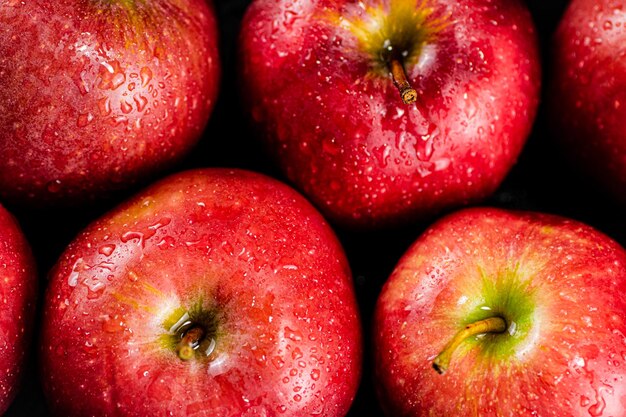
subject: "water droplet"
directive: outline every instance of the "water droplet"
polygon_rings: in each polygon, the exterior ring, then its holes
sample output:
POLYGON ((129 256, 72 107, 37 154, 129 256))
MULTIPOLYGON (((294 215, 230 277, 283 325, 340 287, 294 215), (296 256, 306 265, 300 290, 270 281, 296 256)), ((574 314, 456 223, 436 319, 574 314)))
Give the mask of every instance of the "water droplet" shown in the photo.
POLYGON ((320 376, 320 370, 318 369, 313 369, 310 375, 312 380, 316 381, 319 380, 320 376))
POLYGON ((405 114, 405 110, 403 108, 399 107, 396 109, 396 113, 393 117, 394 120, 400 119, 405 114))
POLYGON ((162 217, 159 221, 148 227, 148 229, 156 231, 157 230, 170 224, 171 222, 171 218, 165 217, 163 219, 162 217))
POLYGON ((264 350, 257 347, 254 347, 252 350, 253 355, 255 358, 256 362, 260 365, 265 366, 267 361, 267 359, 266 354, 264 350))
POLYGON ((297 394, 293 396, 294 401, 298 402, 301 401, 302 397, 301 395, 297 394))
POLYGON ((381 166, 382 168, 387 167, 391 152, 391 148, 387 145, 383 145, 383 146, 372 148, 372 152, 377 159, 381 166))
POLYGON ((46 189, 51 193, 58 193, 62 188, 62 184, 60 180, 53 180, 55 181, 51 181, 46 185, 46 189))
POLYGON ((106 116, 110 115, 112 110, 111 109, 110 101, 108 97, 105 97, 98 100, 98 106, 101 116, 106 116))
POLYGON ((95 345, 92 341, 88 340, 84 342, 83 349, 83 350, 88 353, 92 353, 95 349, 95 345))
POLYGON ((120 115, 120 116, 111 117, 108 119, 109 123, 113 126, 118 126, 124 124, 128 124, 128 118, 125 116, 120 115))
POLYGON ((284 366, 284 362, 281 357, 277 356, 275 356, 272 360, 273 365, 277 368, 275 369, 280 369, 284 366))
POLYGON ((85 95, 89 93, 90 89, 89 86, 83 77, 83 72, 80 72, 82 73, 76 75, 73 80, 79 91, 81 95, 85 95))
POLYGON ((115 60, 108 62, 102 62, 99 73, 100 81, 99 88, 105 90, 109 89, 114 90, 120 87, 126 80, 126 76, 120 65, 119 61, 115 60))
POLYGON ((103 294, 105 287, 104 283, 98 282, 92 284, 88 286, 88 289, 87 298, 92 300, 98 298, 103 294))
POLYGON ((141 246, 143 249, 144 245, 144 237, 143 233, 133 231, 129 231, 125 233, 120 238, 123 243, 126 243, 132 240, 137 240, 137 244, 141 246))
POLYGON ((431 159, 435 149, 434 144, 436 139, 438 135, 438 129, 435 124, 431 123, 428 128, 427 133, 420 136, 420 140, 417 141, 416 146, 416 156, 420 161, 427 162, 431 159))
POLYGON ((435 163, 435 171, 441 171, 446 169, 450 166, 451 162, 452 161, 448 158, 444 158, 437 160, 435 163))
POLYGON ((89 276, 81 282, 88 288, 88 293, 87 295, 89 299, 94 299, 100 297, 105 289, 106 285, 97 278, 93 276, 89 276))
POLYGON ((122 99, 120 104, 120 108, 123 113, 127 114, 131 112, 132 112, 133 109, 132 104, 131 104, 127 101, 123 99, 122 99))
POLYGON ((79 274, 77 271, 72 271, 68 277, 68 284, 70 287, 74 287, 76 286, 78 282, 79 274))
POLYGON ((99 253, 108 257, 109 256, 113 253, 116 247, 116 245, 112 244, 108 244, 101 246, 99 249, 99 253))
POLYGON ((297 347, 293 350, 291 357, 295 360, 299 359, 303 357, 303 354, 301 350, 297 347))
POLYGON ((80 114, 77 119, 77 127, 81 127, 80 128, 84 127, 88 125, 93 121, 94 117, 91 113, 87 113, 85 114, 80 114))
POLYGON ((149 84, 152 79, 153 75, 152 71, 147 67, 143 67, 140 71, 140 75, 142 86, 143 87, 145 88, 149 84))
POLYGON ((170 236, 165 236, 158 244, 157 242, 157 247, 158 247, 163 250, 169 248, 174 247, 176 242, 174 238, 170 236))
POLYGON ((286 335, 284 336, 293 341, 301 341, 302 339, 302 334, 301 332, 297 330, 293 330, 288 327, 285 327, 284 330, 285 334, 286 335))
POLYGON ((139 278, 139 277, 136 272, 135 272, 131 270, 131 271, 128 272, 127 276, 129 280, 133 282, 137 282, 139 278))
POLYGON ((68 285, 72 287, 74 287, 77 285, 80 272, 88 268, 87 267, 84 262, 82 258, 78 258, 80 259, 77 259, 73 266, 72 271, 68 277, 68 285))
POLYGON ((599 395, 597 399, 597 403, 591 406, 588 410, 589 414, 594 417, 600 417, 605 409, 606 405, 604 398, 600 395, 599 395))
POLYGON ((134 102, 136 103, 137 109, 140 112, 144 110, 148 104, 148 99, 143 96, 144 95, 139 94, 135 94, 133 97, 134 102))

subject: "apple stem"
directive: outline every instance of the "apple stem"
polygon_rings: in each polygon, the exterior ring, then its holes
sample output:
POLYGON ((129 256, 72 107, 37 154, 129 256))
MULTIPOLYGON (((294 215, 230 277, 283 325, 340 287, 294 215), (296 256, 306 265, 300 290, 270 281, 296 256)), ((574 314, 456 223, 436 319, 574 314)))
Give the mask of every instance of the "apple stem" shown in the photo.
POLYGON ((196 350, 204 336, 204 330, 200 327, 194 327, 185 332, 185 333, 181 340, 178 344, 177 348, 177 352, 180 359, 184 361, 187 361, 193 358, 196 350))
POLYGON ((400 93, 402 99, 405 104, 411 104, 417 102, 417 94, 416 90, 412 88, 407 78, 406 73, 404 66, 400 60, 393 58, 389 63, 389 68, 395 85, 400 93))
POLYGON ((503 333, 507 328, 507 322, 501 317, 492 317, 466 325, 463 329, 458 332, 433 361, 432 366, 439 374, 443 374, 448 369, 452 355, 457 348, 468 338, 479 335, 489 333, 503 333))

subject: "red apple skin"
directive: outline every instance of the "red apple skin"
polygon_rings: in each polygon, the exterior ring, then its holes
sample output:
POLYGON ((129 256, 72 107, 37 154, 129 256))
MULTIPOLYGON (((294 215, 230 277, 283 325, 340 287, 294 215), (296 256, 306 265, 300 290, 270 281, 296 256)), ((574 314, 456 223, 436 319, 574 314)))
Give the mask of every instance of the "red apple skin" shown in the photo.
POLYGON ((626 253, 617 243, 586 225, 554 216, 487 209, 471 209, 454 214, 441 220, 424 233, 402 258, 383 290, 376 308, 374 333, 376 369, 380 397, 388 416, 573 416, 626 416, 626 364, 624 360, 626 327, 626 253), (514 264, 518 264, 518 275, 530 280, 536 306, 531 316, 531 337, 522 340, 511 357, 488 360, 480 349, 480 342, 466 350, 459 348, 447 372, 439 376, 432 368, 432 361, 459 328, 458 318, 466 305, 480 306, 484 301, 476 290, 480 285, 479 267, 490 278, 514 264))
MULTIPOLYGON (((330 20, 329 15, 365 15, 356 2, 328 0, 255 0, 244 19, 241 37, 243 88, 254 121, 261 131, 269 149, 286 175, 328 216, 338 224, 355 228, 369 228, 426 217, 447 208, 480 200, 494 192, 515 162, 525 142, 536 113, 540 83, 540 69, 536 35, 530 15, 519 0, 434 0, 426 2, 438 17, 449 16, 437 39, 424 47, 424 55, 417 65, 406 65, 407 76, 420 96, 415 105, 404 105, 390 78, 371 75, 369 57, 360 51, 354 35, 330 20)), ((390 3, 369 0, 361 3, 374 8, 390 3)), ((398 4, 415 0, 393 0, 398 4)))
POLYGON ((0 370, 0 416, 5 412, 16 395, 25 358, 32 332, 36 302, 36 294, 37 280, 35 264, 30 248, 17 222, 4 208, 0 205, 0 264, 2 272, 0 282, 0 370))
POLYGON ((626 5, 624 1, 602 0, 572 0, 557 30, 554 40, 550 102, 551 118, 556 128, 557 137, 566 153, 584 170, 589 173, 608 191, 625 203, 626 171, 626 133, 623 128, 623 122, 626 116, 626 53, 623 48, 626 38, 626 34, 623 29, 626 24, 626 15, 622 12, 626 5))
POLYGON ((290 188, 264 176, 243 171, 211 169, 185 172, 163 180, 88 227, 70 244, 53 271, 46 300, 42 344, 43 382, 51 410, 58 416, 301 416, 305 415, 344 416, 350 406, 359 381, 361 361, 360 327, 349 267, 339 243, 325 221, 307 201, 290 188), (222 309, 221 333, 210 361, 181 361, 174 351, 164 350, 157 344, 164 314, 195 297, 203 297, 222 309))
POLYGON ((122 0, 102 1, 89 0, 31 1, 26 2, 9 0, 0 6, 0 150, 3 158, 0 168, 0 197, 23 205, 54 204, 75 204, 98 198, 151 176, 181 158, 197 141, 203 131, 216 98, 219 72, 216 20, 211 7, 205 0, 157 1, 122 0))

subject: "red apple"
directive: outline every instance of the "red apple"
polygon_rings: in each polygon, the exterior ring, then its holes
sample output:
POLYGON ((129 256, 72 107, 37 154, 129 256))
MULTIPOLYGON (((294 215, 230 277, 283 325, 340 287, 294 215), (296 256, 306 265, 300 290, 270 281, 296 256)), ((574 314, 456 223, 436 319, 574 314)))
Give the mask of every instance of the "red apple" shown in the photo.
POLYGON ((374 333, 377 381, 381 400, 389 416, 526 416, 593 417, 626 415, 626 276, 626 252, 617 243, 588 226, 555 216, 474 208, 446 217, 426 231, 404 256, 383 289, 376 308, 374 333))
POLYGON ((6 411, 16 394, 27 350, 32 332, 36 302, 36 289, 37 279, 34 260, 29 246, 16 221, 4 208, 0 206, 0 265, 2 272, 0 276, 0 409, 0 416, 6 411))
POLYGON ((496 190, 518 157, 533 122, 538 102, 540 74, 537 40, 529 12, 519 0, 255 0, 246 15, 241 36, 243 87, 253 118, 287 177, 308 195, 331 219, 343 225, 360 228, 396 223, 430 215, 443 209, 482 199, 496 190))
POLYGON ((325 221, 306 200, 286 186, 259 174, 214 169, 187 172, 163 180, 88 227, 67 249, 54 269, 46 300, 42 342, 43 382, 51 409, 59 416, 121 415, 126 416, 344 416, 349 408, 359 380, 361 360, 360 327, 349 267, 341 247, 325 221))
POLYGON ((579 166, 588 172, 606 189, 625 202, 626 174, 626 132, 623 127, 623 122, 626 117, 626 51, 624 47, 626 40, 626 14, 624 2, 611 0, 572 0, 559 26, 554 39, 551 94, 551 117, 557 129, 557 137, 563 148, 579 166))
POLYGON ((158 0, 147 2, 140 0, 48 0, 19 1, 9 0, 0 4, 0 191, 0 197, 24 204, 36 205, 42 202, 73 203, 96 198, 113 190, 127 187, 172 164, 193 146, 203 131, 216 98, 218 79, 217 31, 215 17, 205 0, 158 0))

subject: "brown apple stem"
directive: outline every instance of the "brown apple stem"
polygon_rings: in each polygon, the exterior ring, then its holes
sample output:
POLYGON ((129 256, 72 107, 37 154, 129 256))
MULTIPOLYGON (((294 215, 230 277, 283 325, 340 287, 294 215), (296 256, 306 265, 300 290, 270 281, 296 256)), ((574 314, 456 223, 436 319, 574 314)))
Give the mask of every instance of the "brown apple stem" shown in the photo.
POLYGON ((503 333, 507 328, 507 323, 502 317, 491 317, 468 325, 458 332, 433 361, 432 366, 439 374, 443 374, 448 369, 452 355, 457 348, 468 338, 482 334, 491 333, 503 333))
POLYGON ((411 104, 416 102, 417 98, 417 94, 416 90, 412 88, 407 78, 404 66, 400 60, 394 58, 389 62, 389 66, 393 80, 395 85, 398 89, 400 93, 402 99, 405 104, 411 104))
POLYGON ((200 327, 193 327, 187 331, 186 331, 180 342, 178 343, 177 350, 178 355, 181 360, 187 361, 193 358, 196 349, 204 336, 204 330, 200 327))

